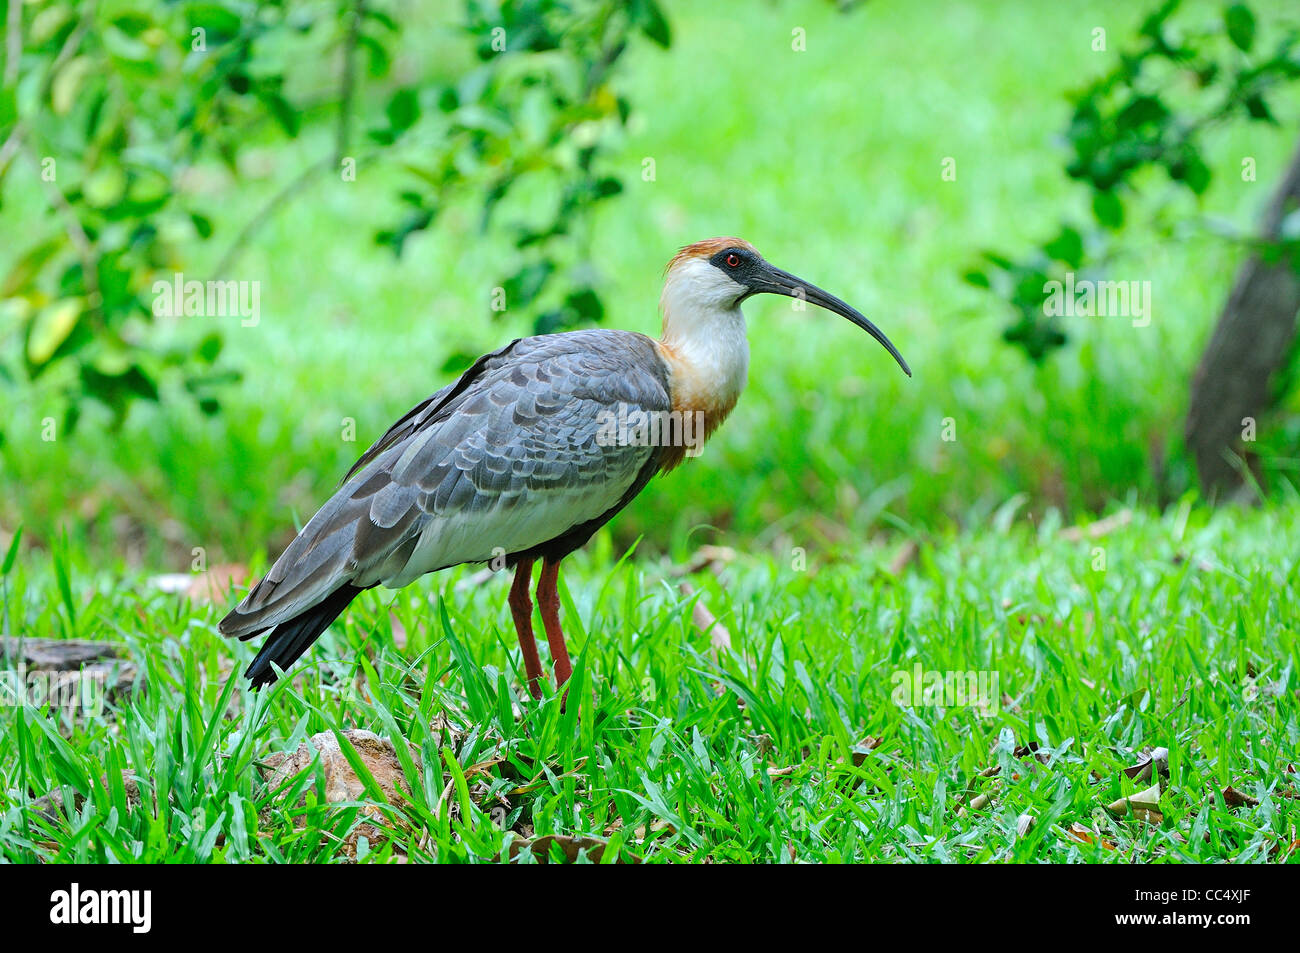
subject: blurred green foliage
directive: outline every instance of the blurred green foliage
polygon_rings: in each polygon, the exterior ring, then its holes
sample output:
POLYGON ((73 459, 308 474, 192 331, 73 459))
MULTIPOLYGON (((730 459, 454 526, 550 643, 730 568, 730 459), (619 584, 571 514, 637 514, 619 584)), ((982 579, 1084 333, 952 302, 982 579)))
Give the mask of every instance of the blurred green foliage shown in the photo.
POLYGON ((608 87, 609 75, 635 35, 668 46, 668 23, 654 0, 465 2, 460 33, 479 65, 448 83, 435 67, 390 76, 405 41, 399 4, 374 0, 334 0, 304 4, 237 0, 167 3, 156 0, 19 3, 18 21, 6 27, 6 68, 0 98, 0 190, 43 189, 51 212, 27 230, 6 229, 6 238, 21 248, 0 280, 0 311, 17 347, 0 358, 0 377, 12 390, 44 385, 63 394, 63 432, 72 430, 88 397, 110 406, 119 425, 134 400, 159 400, 159 380, 174 371, 205 413, 216 413, 221 386, 239 379, 238 369, 223 364, 220 331, 163 346, 150 294, 155 281, 183 272, 190 281, 202 244, 225 240, 228 248, 210 278, 227 278, 253 231, 281 209, 306 179, 330 171, 363 190, 385 180, 357 175, 357 164, 395 162, 410 181, 399 189, 406 211, 374 238, 400 255, 410 236, 432 226, 442 205, 465 192, 482 197, 482 228, 508 193, 523 181, 540 178, 559 199, 534 219, 509 224, 521 261, 503 287, 512 307, 534 309, 539 332, 600 320, 604 310, 581 237, 584 218, 595 204, 622 191, 620 180, 600 170, 600 156, 631 107, 608 87), (241 161, 251 145, 275 147, 325 124, 336 128, 333 151, 312 162, 233 239, 224 239, 210 204, 184 181, 208 162, 219 161, 236 184, 246 177, 241 161), (562 291, 546 296, 553 278, 567 269, 562 291), (365 129, 367 146, 354 142, 354 126, 365 129))
MULTIPOLYGON (((1257 5, 1267 18, 1262 32, 1254 9, 1244 2, 1226 6, 1218 17, 1206 18, 1200 6, 1176 19, 1182 0, 1166 0, 1143 20, 1131 45, 1117 53, 1114 68, 1071 96, 1073 113, 1065 130, 1066 174, 1090 187, 1091 221, 1083 226, 1066 221, 1054 236, 1018 260, 1003 252, 984 251, 983 264, 967 272, 966 280, 1008 302, 1017 318, 1003 336, 1037 363, 1067 342, 1068 331, 1044 304, 1049 283, 1084 269, 1102 272, 1120 256, 1134 236, 1118 237, 1126 222, 1126 205, 1135 193, 1158 188, 1147 170, 1160 169, 1179 189, 1199 198, 1210 186, 1216 161, 1205 160, 1207 131, 1233 122, 1277 125, 1269 95, 1300 79, 1300 22, 1266 4, 1257 5)), ((1160 205, 1144 230, 1175 241, 1196 224, 1181 205, 1160 205)), ((1235 241, 1254 241, 1234 233, 1227 237, 1235 241)), ((1293 128, 1278 133, 1295 137, 1293 128)), ((1293 236, 1300 239, 1299 218, 1293 236)), ((1104 49, 1104 36, 1094 35, 1104 49)))

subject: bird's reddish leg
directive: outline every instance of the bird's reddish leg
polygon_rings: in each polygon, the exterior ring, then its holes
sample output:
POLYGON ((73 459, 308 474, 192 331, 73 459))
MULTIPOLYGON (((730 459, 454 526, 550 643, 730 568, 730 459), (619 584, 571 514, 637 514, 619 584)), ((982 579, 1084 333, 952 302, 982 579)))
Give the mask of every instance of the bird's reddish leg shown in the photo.
POLYGON ((559 619, 559 599, 557 586, 559 563, 544 560, 538 583, 537 594, 542 618, 553 662, 557 688, 567 682, 572 672, 572 667, 559 619))
POLYGON ((529 592, 533 560, 521 560, 517 565, 508 599, 522 652, 529 690, 534 698, 541 699, 542 693, 539 682, 543 675, 539 654, 532 628, 532 603, 529 592))

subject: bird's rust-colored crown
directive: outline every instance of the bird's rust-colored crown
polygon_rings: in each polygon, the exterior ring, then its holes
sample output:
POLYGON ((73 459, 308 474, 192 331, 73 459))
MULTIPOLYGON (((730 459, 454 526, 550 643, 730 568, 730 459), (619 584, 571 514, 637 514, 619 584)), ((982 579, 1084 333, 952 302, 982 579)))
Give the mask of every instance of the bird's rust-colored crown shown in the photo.
POLYGON ((686 260, 696 258, 708 259, 718 252, 727 248, 736 247, 746 249, 757 254, 757 250, 748 242, 740 238, 723 236, 699 241, 682 247, 666 266, 665 274, 671 271, 680 263, 686 260))

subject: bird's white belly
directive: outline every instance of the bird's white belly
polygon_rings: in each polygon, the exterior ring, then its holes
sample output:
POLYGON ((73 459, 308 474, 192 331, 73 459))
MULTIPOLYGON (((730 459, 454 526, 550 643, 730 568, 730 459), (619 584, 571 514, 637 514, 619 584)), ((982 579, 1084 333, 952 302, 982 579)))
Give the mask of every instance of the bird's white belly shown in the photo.
POLYGON ((619 501, 636 477, 635 471, 629 479, 604 486, 598 490, 569 488, 525 495, 525 499, 512 505, 501 504, 489 510, 451 514, 428 522, 405 566, 384 578, 374 580, 389 588, 401 588, 422 575, 444 567, 470 562, 485 562, 534 547, 553 539, 575 526, 599 517, 619 501))

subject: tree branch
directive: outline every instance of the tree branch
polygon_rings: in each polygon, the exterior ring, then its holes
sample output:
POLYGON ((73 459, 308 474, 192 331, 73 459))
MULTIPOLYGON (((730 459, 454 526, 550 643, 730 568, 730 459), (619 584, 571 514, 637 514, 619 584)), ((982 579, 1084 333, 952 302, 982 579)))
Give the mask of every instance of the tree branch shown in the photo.
POLYGON ((8 0, 6 24, 6 55, 3 82, 5 87, 11 87, 17 83, 22 46, 22 0, 8 0))
POLYGON ((280 206, 288 202, 316 176, 333 165, 333 157, 329 156, 310 165, 272 197, 249 221, 236 237, 214 270, 214 278, 218 278, 229 273, 251 239, 253 235, 271 219, 280 206))
POLYGON ((343 51, 343 69, 340 93, 338 126, 335 162, 336 166, 340 165, 347 154, 350 140, 351 117, 355 86, 355 60, 364 9, 364 0, 355 0, 347 37, 343 51))
MULTIPOLYGON (((101 311, 103 300, 98 280, 98 256, 75 211, 68 202, 56 183, 46 180, 38 174, 49 195, 51 203, 63 218, 65 233, 79 255, 83 272, 83 279, 87 292, 87 302, 91 311, 101 311)), ((29 148, 25 150, 39 171, 42 160, 29 148)))
MULTIPOLYGON (((1300 263, 1285 254, 1275 261, 1257 251, 1243 264, 1193 378, 1185 432, 1186 443, 1194 454, 1201 485, 1207 496, 1219 492, 1239 492, 1247 486, 1232 458, 1239 450, 1247 418, 1256 420, 1271 407, 1269 380, 1285 364, 1294 338, 1297 313, 1300 308, 1300 263)), ((1261 235, 1267 245, 1279 241, 1282 218, 1300 205, 1300 151, 1298 147, 1266 210, 1261 235)))

